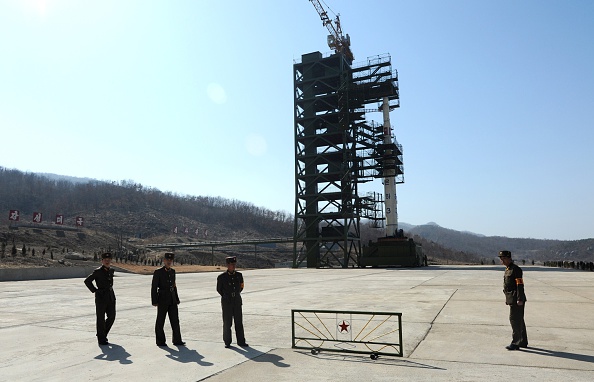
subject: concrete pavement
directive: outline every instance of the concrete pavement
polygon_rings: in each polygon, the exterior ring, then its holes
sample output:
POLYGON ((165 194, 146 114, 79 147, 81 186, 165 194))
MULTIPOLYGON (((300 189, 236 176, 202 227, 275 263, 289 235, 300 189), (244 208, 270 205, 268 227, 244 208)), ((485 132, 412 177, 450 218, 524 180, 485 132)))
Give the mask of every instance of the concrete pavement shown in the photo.
POLYGON ((592 381, 594 373, 594 273, 533 266, 524 267, 527 298, 526 319, 530 348, 513 352, 503 349, 512 339, 502 288, 503 270, 501 266, 433 266, 419 269, 336 269, 332 270, 278 269, 243 271, 247 289, 243 293, 246 337, 250 347, 225 349, 222 344, 220 301, 215 289, 217 273, 178 274, 181 329, 187 348, 171 345, 169 322, 165 326, 170 346, 162 349, 155 345, 154 333, 155 309, 150 302, 150 276, 116 273, 117 317, 109 337, 110 347, 98 347, 95 337, 93 296, 79 279, 0 282, 0 333, 2 340, 0 359, 0 380, 13 381, 77 380, 140 381, 151 380, 174 381, 335 381, 339 380, 358 381, 505 381, 509 380, 556 381, 592 381), (382 357, 374 361, 367 356, 325 352, 315 355, 307 351, 291 349, 291 309, 312 309, 402 312, 404 357, 382 357))

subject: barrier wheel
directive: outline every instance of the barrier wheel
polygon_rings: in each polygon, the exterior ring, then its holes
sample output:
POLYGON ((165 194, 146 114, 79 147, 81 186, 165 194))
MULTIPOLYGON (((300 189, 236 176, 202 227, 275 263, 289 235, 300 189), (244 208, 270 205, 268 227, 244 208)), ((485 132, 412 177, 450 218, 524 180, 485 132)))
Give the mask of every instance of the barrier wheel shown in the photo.
POLYGON ((377 360, 379 357, 379 355, 374 353, 373 352, 370 356, 371 359, 373 360, 377 360))
POLYGON ((312 349, 311 352, 311 354, 315 355, 319 354, 320 350, 318 349, 312 349))

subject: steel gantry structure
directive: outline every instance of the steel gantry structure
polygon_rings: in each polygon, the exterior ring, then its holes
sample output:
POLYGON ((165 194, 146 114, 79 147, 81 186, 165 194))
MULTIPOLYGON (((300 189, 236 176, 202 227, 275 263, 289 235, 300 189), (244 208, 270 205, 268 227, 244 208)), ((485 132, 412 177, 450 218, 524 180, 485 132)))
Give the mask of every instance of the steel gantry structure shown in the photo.
POLYGON ((386 219, 386 237, 397 235, 396 193, 395 184, 403 182, 402 148, 393 137, 388 113, 399 106, 398 72, 392 69, 390 55, 376 56, 359 65, 353 65, 354 56, 350 48, 350 37, 343 35, 339 14, 333 22, 319 0, 310 0, 329 33, 326 43, 335 53, 325 57, 319 52, 302 55, 301 62, 294 63, 294 131, 295 153, 295 213, 293 266, 298 267, 306 263, 308 268, 360 266, 362 253, 360 224, 362 218, 370 219, 375 227, 381 227, 386 219), (384 194, 375 193, 359 196, 359 184, 370 181, 376 178, 383 178, 384 194), (383 111, 383 125, 366 121, 367 111, 383 111), (375 109, 367 109, 368 105, 375 105, 375 109))
POLYGON ((301 61, 294 64, 294 129, 295 151, 295 235, 293 266, 298 268, 306 262, 308 267, 345 267, 358 265, 361 254, 360 225, 361 218, 371 218, 383 222, 383 201, 381 196, 359 196, 358 185, 389 174, 398 182, 403 182, 402 148, 391 135, 391 127, 367 121, 365 112, 380 111, 377 104, 387 102, 390 109, 399 107, 398 75, 391 65, 391 57, 387 55, 372 57, 362 64, 353 65, 350 57, 340 51, 325 57, 319 51, 303 55, 301 61), (386 130, 390 136, 390 140, 385 140, 386 130), (374 110, 368 107, 375 104, 374 110))

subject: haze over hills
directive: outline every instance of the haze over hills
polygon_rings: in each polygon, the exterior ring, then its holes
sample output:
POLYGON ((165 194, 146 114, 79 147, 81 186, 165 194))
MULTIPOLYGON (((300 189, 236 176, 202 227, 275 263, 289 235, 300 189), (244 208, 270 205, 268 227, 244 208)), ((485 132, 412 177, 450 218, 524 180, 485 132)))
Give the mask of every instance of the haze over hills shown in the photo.
POLYGON ((83 178, 70 176, 54 174, 50 173, 36 173, 36 174, 47 178, 51 180, 60 181, 66 181, 75 184, 81 184, 93 182, 97 182, 98 180, 97 179, 87 178, 83 178))
MULTIPOLYGON (((30 216, 34 211, 43 211, 45 224, 53 224, 54 214, 64 214, 66 219, 73 219, 74 215, 87 217, 85 228, 93 230, 104 238, 111 237, 110 245, 115 246, 117 240, 129 238, 158 242, 168 241, 231 240, 277 237, 291 237, 293 233, 293 216, 283 211, 273 211, 245 202, 221 198, 180 195, 164 192, 129 181, 109 182, 51 174, 32 174, 0 167, 0 212, 18 208, 23 216, 29 215, 25 220, 30 223, 30 216), (178 227, 179 235, 173 234, 173 227, 178 227)), ((504 249, 512 250, 515 258, 530 260, 594 260, 594 239, 568 241, 491 237, 469 232, 462 232, 441 227, 433 222, 416 226, 402 222, 398 225, 411 237, 422 244, 428 257, 467 263, 476 263, 483 259, 495 259, 499 250, 504 249)), ((363 243, 383 235, 383 230, 362 228, 363 243)), ((52 237, 53 245, 81 245, 85 243, 64 243, 52 237)), ((98 240, 89 240, 87 251, 100 244, 98 240)), ((285 260, 290 259, 290 254, 284 254, 285 260)))
POLYGON ((414 226, 404 223, 399 223, 410 236, 419 236, 425 239, 439 244, 444 247, 474 254, 483 259, 495 259, 500 250, 511 250, 515 258, 540 261, 545 260, 571 260, 594 261, 594 239, 588 239, 572 241, 550 240, 523 238, 511 238, 500 236, 486 236, 469 232, 463 232, 444 228, 433 222, 423 225, 414 226))

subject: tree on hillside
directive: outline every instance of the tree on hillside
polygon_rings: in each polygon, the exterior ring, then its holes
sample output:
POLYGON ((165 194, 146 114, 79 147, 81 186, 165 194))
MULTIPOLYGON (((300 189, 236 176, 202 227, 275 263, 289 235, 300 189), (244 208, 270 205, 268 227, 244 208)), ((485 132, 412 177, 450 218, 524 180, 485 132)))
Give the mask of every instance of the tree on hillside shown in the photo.
POLYGON ((215 226, 234 232, 252 232, 270 237, 275 236, 291 236, 293 231, 293 216, 283 211, 273 211, 242 201, 209 196, 190 196, 161 191, 127 180, 119 182, 107 182, 93 181, 81 184, 52 180, 40 175, 12 170, 0 167, 0 209, 8 210, 16 207, 24 214, 29 214, 37 210, 60 210, 72 216, 89 216, 89 227, 113 234, 118 234, 121 242, 124 236, 140 234, 144 237, 169 233, 172 226, 181 221, 202 233, 206 227, 215 226))
POLYGON ((26 256, 26 253, 27 249, 24 243, 22 248, 21 252, 22 250, 22 255, 25 256, 26 256))
POLYGON ((17 254, 17 249, 15 245, 13 244, 11 251, 12 256, 15 257, 17 254))

